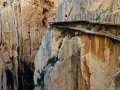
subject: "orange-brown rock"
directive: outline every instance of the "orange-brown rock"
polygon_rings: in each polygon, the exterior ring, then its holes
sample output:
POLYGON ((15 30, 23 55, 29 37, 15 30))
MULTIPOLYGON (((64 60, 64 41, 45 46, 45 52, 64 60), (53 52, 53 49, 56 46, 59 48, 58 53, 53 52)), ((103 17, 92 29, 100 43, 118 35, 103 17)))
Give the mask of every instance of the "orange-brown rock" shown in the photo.
MULTIPOLYGON (((44 51, 46 52, 48 48, 45 45, 49 40, 45 42, 44 39, 41 47, 36 57, 35 62, 35 72, 34 76, 35 82, 36 84, 38 82, 36 81, 39 76, 38 71, 37 73, 38 68, 40 71, 45 65, 49 57, 52 57, 52 55, 58 55, 59 59, 59 60, 55 65, 55 66, 50 68, 46 74, 44 78, 45 85, 45 89, 52 90, 117 90, 115 89, 119 90, 119 80, 120 60, 119 61, 120 54, 120 42, 118 41, 112 41, 110 38, 92 35, 88 36, 89 35, 82 35, 71 38, 73 39, 68 39, 67 37, 62 39, 63 41, 62 45, 60 49, 58 49, 61 39, 58 39, 56 42, 56 38, 61 34, 55 29, 54 30, 56 31, 52 31, 53 35, 51 39, 50 46, 51 50, 47 52, 49 52, 50 56, 47 54, 49 53, 43 54, 44 53, 42 49, 46 50, 44 51), (40 58, 42 54, 44 58, 40 58)), ((44 38, 47 36, 48 30, 44 38)))
MULTIPOLYGON (((0 71, 0 90, 5 90, 9 89, 11 90, 15 90, 20 89, 18 90, 23 90, 23 85, 26 83, 24 79, 22 81, 22 77, 26 78, 26 77, 22 75, 27 75, 28 77, 31 72, 32 74, 30 75, 32 82, 32 86, 33 86, 33 82, 32 77, 34 69, 34 64, 33 64, 36 53, 38 49, 43 35, 48 25, 47 26, 47 21, 49 17, 49 14, 50 10, 54 9, 54 12, 57 6, 58 0, 1 0, 0 3, 0 71), (5 73, 5 67, 9 67, 7 68, 7 72, 11 71, 12 77, 8 77, 11 78, 13 82, 9 83, 7 83, 7 73, 5 73), (32 70, 32 72, 27 69, 26 70, 22 70, 26 67, 23 66, 29 67, 30 70, 32 70)), ((26 88, 31 86, 28 85, 26 88)), ((30 89, 28 90, 32 90, 33 87, 30 89)))
MULTIPOLYGON (((35 61, 35 68, 34 79, 35 83, 37 83, 37 79, 41 77, 40 76, 38 72, 38 70, 42 71, 43 67, 46 66, 47 62, 52 56, 56 55, 59 57, 59 61, 56 62, 54 66, 50 66, 47 70, 43 81, 45 85, 44 88, 46 90, 119 90, 120 88, 120 79, 119 81, 120 73, 120 41, 115 40, 104 36, 93 35, 83 34, 83 33, 77 36, 70 39, 67 36, 63 38, 57 38, 61 35, 60 34, 57 29, 53 28, 51 32, 47 31, 42 41, 42 44, 36 56, 35 61), (58 48, 61 42, 62 42, 61 48, 58 48)), ((77 20, 94 21, 98 21, 98 23, 102 23, 106 24, 107 23, 118 24, 120 23, 119 16, 120 11, 119 10, 119 4, 120 4, 119 0, 60 0, 58 7, 55 21, 62 22, 60 21, 65 21, 65 15, 67 15, 67 20, 72 21, 77 20)), ((93 31, 109 34, 119 35, 119 27, 114 26, 110 26, 110 27, 106 29, 106 28, 103 24, 103 28, 101 25, 97 25, 94 27, 92 27, 91 32, 95 32, 93 31)), ((86 29, 87 25, 81 23, 76 25, 71 25, 77 28, 82 28, 86 29)), ((41 90, 39 85, 35 90, 41 90)), ((65 25, 65 22, 63 26, 70 26, 69 25, 65 25)))

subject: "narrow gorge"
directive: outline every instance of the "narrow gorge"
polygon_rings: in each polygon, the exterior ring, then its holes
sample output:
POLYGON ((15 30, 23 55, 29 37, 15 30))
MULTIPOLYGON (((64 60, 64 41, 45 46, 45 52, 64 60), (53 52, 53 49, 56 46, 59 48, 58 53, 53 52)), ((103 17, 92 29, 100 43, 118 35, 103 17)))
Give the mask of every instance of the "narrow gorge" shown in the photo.
POLYGON ((42 37, 48 25, 47 21, 49 12, 53 10, 53 15, 55 14, 55 10, 57 6, 58 2, 57 0, 0 0, 0 90, 34 90, 34 79, 33 79, 35 67, 34 69, 34 60, 42 39, 42 37))
POLYGON ((120 0, 0 0, 0 90, 120 90, 120 0))

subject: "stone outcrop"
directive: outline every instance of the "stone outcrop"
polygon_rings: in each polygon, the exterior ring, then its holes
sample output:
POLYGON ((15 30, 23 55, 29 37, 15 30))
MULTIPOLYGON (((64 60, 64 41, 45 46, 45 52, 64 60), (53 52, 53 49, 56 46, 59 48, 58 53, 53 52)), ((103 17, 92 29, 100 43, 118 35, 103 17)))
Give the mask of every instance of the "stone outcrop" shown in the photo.
MULTIPOLYGON (((45 74, 43 81, 45 86, 42 89, 40 86, 36 86, 34 90, 119 90, 120 88, 120 79, 119 81, 120 73, 119 75, 120 69, 120 42, 116 40, 111 39, 107 37, 95 35, 87 34, 79 33, 81 34, 74 36, 76 37, 69 38, 67 34, 66 37, 59 37, 61 31, 55 28, 52 28, 51 33, 48 34, 49 31, 47 30, 41 45, 35 59, 35 69, 34 78, 35 84, 37 84, 40 77, 40 73, 38 73, 38 69, 41 72, 48 62, 50 58, 54 56, 58 56, 59 60, 59 61, 56 62, 54 66, 50 66, 46 73, 45 74)), ((116 24, 120 23, 119 20, 119 0, 60 0, 57 11, 56 17, 55 21, 64 21, 65 19, 65 14, 69 15, 68 16, 68 20, 72 21, 80 19, 91 20, 96 21, 98 20, 103 23, 107 22, 111 23, 116 24)), ((109 27, 105 32, 102 28, 98 31, 96 27, 100 27, 102 26, 96 25, 92 31, 90 32, 94 31, 109 34, 112 34, 116 35, 116 27, 112 26, 109 27)), ((67 26, 86 29, 87 28, 83 26, 87 25, 83 23, 76 23, 76 25, 70 25, 72 24, 67 25, 67 26)), ((117 26, 118 33, 120 28, 118 27, 117 26)), ((62 25, 66 26, 65 23, 64 24, 60 24, 62 25)), ((77 30, 76 33, 78 33, 77 30)))
MULTIPOLYGON (((59 0, 0 0, 0 84, 0 90, 23 90, 23 88, 27 85, 25 89, 24 90, 33 90, 33 78, 34 64, 33 64, 35 56, 39 47, 39 45, 40 43, 45 30, 48 25, 47 22, 49 15, 49 11, 53 9, 56 9, 58 1, 59 0), (7 71, 12 74, 11 75, 10 80, 12 79, 12 82, 8 83, 7 82, 6 78, 7 80, 8 74, 4 72, 7 70, 4 68, 8 67, 7 71), (32 87, 32 88, 30 87, 31 85, 32 87)), ((53 16, 55 13, 56 12, 53 12, 53 16)))
MULTIPOLYGON (((46 36, 46 38, 50 36, 49 34, 47 37, 48 30, 44 37, 42 45, 40 48, 35 60, 35 73, 34 75, 35 83, 37 83, 36 79, 40 77, 38 72, 36 71, 41 70, 46 65, 48 58, 52 57, 54 55, 58 55, 59 59, 59 60, 55 65, 55 66, 50 68, 44 78, 45 86, 45 90, 47 89, 50 90, 57 90, 55 89, 62 90, 102 90, 119 90, 119 77, 120 63, 119 59, 120 55, 120 42, 118 41, 114 41, 114 43, 111 39, 104 37, 92 35, 82 35, 74 37, 70 39, 66 37, 67 38, 58 38, 60 34, 56 29, 50 33, 52 33, 51 39, 52 37, 52 40, 45 39, 46 36), (58 49, 59 45, 62 40, 62 44, 60 49, 58 49), (51 50, 47 49, 49 48, 48 46, 50 45, 51 50), (46 54, 42 54, 45 52, 46 52, 46 54), (48 55, 48 51, 49 53, 51 55, 48 55), (44 50, 44 52, 40 52, 44 50), (42 57, 40 56, 43 55, 42 57), (49 41, 49 45, 48 43, 49 41)), ((36 90, 39 90, 39 88, 36 88, 36 90)))
MULTIPOLYGON (((65 21, 65 15, 67 15, 68 20, 72 21, 77 20, 86 20, 97 21, 101 23, 105 23, 120 24, 120 18, 119 16, 120 12, 120 0, 60 0, 59 5, 58 4, 58 0, 1 0, 0 3, 0 84, 0 90, 34 90, 33 83, 35 84, 35 90, 42 90, 40 89, 47 90, 120 90, 120 42, 109 38, 96 35, 81 34, 70 38, 66 34, 66 37, 60 37, 60 31, 56 28, 52 28, 51 32, 48 29, 44 35, 44 33, 48 25, 47 21, 55 16, 55 21, 65 21), (50 60, 54 59, 54 55, 60 60, 52 62, 50 60), (33 71, 34 73, 34 81, 33 78, 33 71), (57 14, 56 9, 58 5, 57 14), (35 68, 33 63, 33 62, 35 62, 35 68), (38 86, 42 84, 42 87, 38 86), (39 78, 42 77, 44 76, 44 78, 39 78)), ((119 31, 120 29, 119 27, 109 26, 111 27, 103 27, 96 25, 91 31, 101 32, 108 34, 120 35, 119 31)), ((81 25, 74 24, 74 27, 80 28, 78 27, 86 28, 86 24, 81 23, 81 25)), ((73 25, 68 25, 72 27, 73 25)))
POLYGON ((109 90, 119 90, 120 88, 120 71, 118 71, 112 78, 110 82, 110 85, 109 90))
POLYGON ((65 19, 65 15, 69 16, 68 17, 68 20, 72 21, 75 20, 86 20, 86 21, 90 20, 94 21, 98 21, 102 23, 106 23, 119 24, 120 22, 119 18, 120 10, 120 1, 118 0, 60 0, 57 13, 56 17, 56 21, 64 21, 65 19))

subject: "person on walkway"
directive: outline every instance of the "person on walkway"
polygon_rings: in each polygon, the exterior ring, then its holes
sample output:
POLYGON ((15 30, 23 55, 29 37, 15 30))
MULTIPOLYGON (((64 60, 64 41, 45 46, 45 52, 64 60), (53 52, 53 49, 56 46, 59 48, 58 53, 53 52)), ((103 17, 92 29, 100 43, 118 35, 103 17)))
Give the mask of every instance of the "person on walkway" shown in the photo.
POLYGON ((68 19, 68 17, 66 13, 65 15, 65 21, 69 20, 68 19))
POLYGON ((53 18, 53 21, 55 21, 55 15, 53 18))

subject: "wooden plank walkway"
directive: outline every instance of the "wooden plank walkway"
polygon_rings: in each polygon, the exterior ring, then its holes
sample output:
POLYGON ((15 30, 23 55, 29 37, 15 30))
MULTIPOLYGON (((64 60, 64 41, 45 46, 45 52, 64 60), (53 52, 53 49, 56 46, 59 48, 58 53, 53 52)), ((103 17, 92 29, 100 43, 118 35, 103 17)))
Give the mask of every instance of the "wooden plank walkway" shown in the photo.
MULTIPOLYGON (((69 29, 79 31, 86 34, 96 35, 101 36, 107 37, 115 40, 120 41, 120 36, 118 36, 110 34, 106 34, 97 32, 89 31, 87 29, 81 28, 72 27, 68 27, 69 29)), ((57 25, 55 25, 51 24, 52 28, 53 27, 59 28, 63 26, 57 25)))
POLYGON ((110 26, 120 26, 120 24, 116 24, 111 22, 112 23, 108 22, 102 22, 90 20, 86 21, 87 20, 77 20, 73 21, 56 21, 48 22, 49 25, 53 25, 60 24, 64 23, 62 24, 66 23, 64 24, 71 23, 80 23, 85 22, 91 24, 103 25, 110 26))

